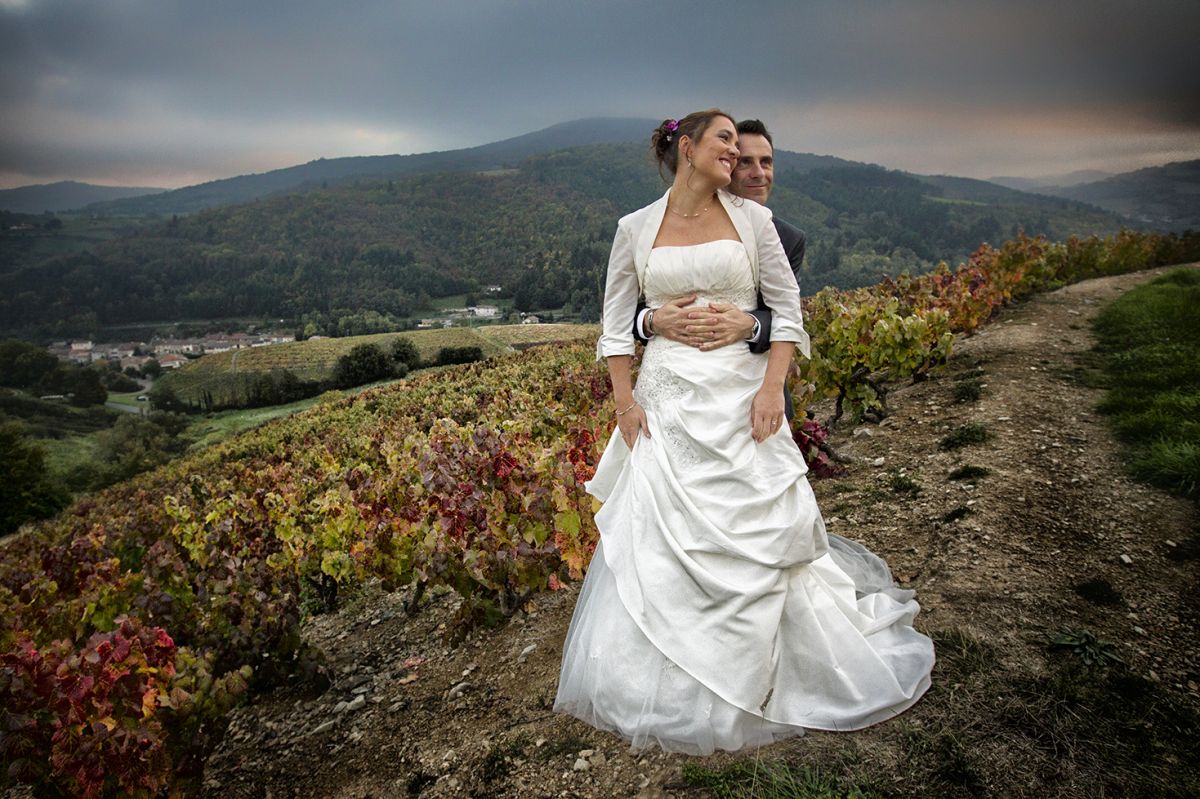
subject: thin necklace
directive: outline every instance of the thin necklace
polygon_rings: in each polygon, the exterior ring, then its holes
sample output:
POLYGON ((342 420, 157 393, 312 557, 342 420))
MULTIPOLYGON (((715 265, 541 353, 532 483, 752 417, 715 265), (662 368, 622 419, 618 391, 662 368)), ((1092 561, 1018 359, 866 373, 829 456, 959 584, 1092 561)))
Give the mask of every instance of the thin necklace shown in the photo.
POLYGON ((667 208, 673 213, 683 218, 696 218, 707 212, 711 207, 711 203, 698 212, 691 214, 684 213, 672 207, 669 199, 667 208))

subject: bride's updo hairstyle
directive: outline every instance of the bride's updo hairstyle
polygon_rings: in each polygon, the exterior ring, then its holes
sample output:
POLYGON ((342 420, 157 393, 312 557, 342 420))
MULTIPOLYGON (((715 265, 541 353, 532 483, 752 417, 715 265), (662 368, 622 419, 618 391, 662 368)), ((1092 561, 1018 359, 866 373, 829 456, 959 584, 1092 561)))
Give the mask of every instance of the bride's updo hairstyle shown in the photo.
POLYGON ((653 131, 651 138, 651 150, 658 164, 660 176, 667 179, 663 172, 664 166, 672 176, 676 173, 678 164, 678 139, 686 134, 693 142, 698 141, 714 118, 723 116, 733 122, 733 117, 715 107, 706 110, 691 113, 679 120, 666 119, 653 131))

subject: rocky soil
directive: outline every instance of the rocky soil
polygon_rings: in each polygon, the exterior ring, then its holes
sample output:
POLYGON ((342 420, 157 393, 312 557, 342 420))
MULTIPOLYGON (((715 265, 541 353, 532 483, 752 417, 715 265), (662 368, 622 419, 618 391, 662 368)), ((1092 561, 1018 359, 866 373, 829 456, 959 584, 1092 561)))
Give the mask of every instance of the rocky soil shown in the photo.
MULTIPOLYGON (((878 790, 902 784, 919 740, 974 742, 960 754, 932 746, 929 758, 947 758, 967 773, 946 796, 1093 796, 1098 763, 1030 734, 980 735, 981 720, 1005 711, 1007 687, 1047 672, 1051 658, 1045 637, 1061 629, 1087 629, 1112 642, 1133 673, 1147 677, 1178 705, 1200 711, 1196 540, 1200 526, 1196 507, 1125 478, 1120 450, 1093 409, 1102 393, 1080 378, 1081 357, 1093 345, 1087 321, 1105 304, 1164 269, 1072 285, 1007 310, 978 335, 958 342, 948 367, 935 379, 891 390, 889 418, 881 425, 839 430, 833 443, 860 458, 847 478, 813 482, 830 530, 862 542, 888 560, 900 582, 915 589, 923 608, 917 624, 939 643, 939 662, 929 694, 902 718, 853 734, 816 733, 744 755, 719 755, 700 761, 715 767, 742 758, 787 759, 838 774, 867 774, 878 790), (950 451, 939 447, 941 439, 969 422, 984 426, 991 438, 950 451), (950 473, 966 464, 991 470, 970 480, 949 480, 950 473), (958 386, 973 379, 981 385, 978 399, 957 400, 958 386), (979 652, 980 664, 964 670, 962 652, 979 652)), ((412 618, 403 612, 404 595, 366 590, 338 612, 310 619, 305 636, 327 653, 334 673, 333 687, 320 696, 280 690, 236 711, 225 739, 208 761, 203 793, 209 797, 338 797, 666 797, 707 795, 681 777, 684 756, 632 752, 619 739, 551 712, 562 645, 578 586, 539 596, 504 629, 478 631, 457 645, 446 644, 446 626, 457 601, 452 594, 436 595, 412 618)))

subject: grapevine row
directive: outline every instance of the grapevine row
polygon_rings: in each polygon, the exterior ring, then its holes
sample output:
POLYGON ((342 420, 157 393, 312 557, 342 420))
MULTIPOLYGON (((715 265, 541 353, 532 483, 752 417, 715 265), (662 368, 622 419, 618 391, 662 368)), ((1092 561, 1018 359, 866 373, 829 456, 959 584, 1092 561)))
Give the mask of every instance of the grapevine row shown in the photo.
MULTIPOLYGON (((613 424, 608 378, 588 346, 537 349, 411 379, 316 407, 89 497, 5 545, 0 566, 0 759, 7 777, 74 796, 152 795, 168 783, 198 778, 204 752, 218 739, 227 711, 250 691, 321 670, 321 654, 305 647, 300 637, 301 595, 310 584, 328 588, 377 579, 390 588, 412 586, 413 605, 426 586, 449 586, 462 595, 463 622, 511 614, 531 594, 580 577, 596 541, 593 503, 581 484, 590 477, 613 424)), ((955 333, 971 334, 1006 302, 1071 280, 1200 258, 1200 239, 1125 232, 1109 240, 1074 240, 1059 245, 1023 236, 998 248, 982 247, 965 265, 852 292, 821 291, 806 304, 815 357, 800 364, 799 406, 823 396, 836 397, 854 414, 881 410, 884 381, 920 377, 946 359, 955 333)), ((801 440, 815 450, 823 431, 809 424, 801 440)))

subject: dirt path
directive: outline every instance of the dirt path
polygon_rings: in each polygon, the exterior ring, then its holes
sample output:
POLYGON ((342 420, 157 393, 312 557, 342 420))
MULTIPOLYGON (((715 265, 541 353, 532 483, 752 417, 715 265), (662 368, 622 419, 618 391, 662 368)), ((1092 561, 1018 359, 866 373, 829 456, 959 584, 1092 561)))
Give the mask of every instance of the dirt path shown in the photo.
MULTIPOLYGON (((1093 409, 1101 394, 1078 379, 1078 356, 1092 346, 1087 320, 1124 291, 1166 269, 1072 285, 1007 311, 975 337, 958 342, 947 370, 934 380, 892 390, 890 420, 865 432, 839 431, 835 444, 866 459, 848 478, 813 483, 831 530, 861 541, 887 559, 900 580, 917 590, 923 610, 917 624, 938 641, 939 661, 931 691, 899 720, 847 735, 817 733, 771 747, 757 756, 810 764, 835 774, 866 775, 878 790, 912 796, 911 770, 924 769, 942 788, 927 795, 1065 797, 1103 795, 1105 761, 1063 739, 1013 690, 1048 678, 1053 660, 1044 638, 1059 629, 1089 629, 1115 644, 1128 665, 1179 706, 1200 711, 1200 643, 1194 539, 1200 529, 1195 507, 1124 478, 1119 449, 1093 409), (939 439, 967 422, 987 426, 991 440, 950 452, 939 449, 939 439), (983 385, 979 400, 957 403, 953 393, 964 374, 977 372, 983 385), (963 464, 991 470, 973 483, 947 478, 963 464)), ((305 634, 328 654, 336 672, 334 687, 318 698, 282 691, 236 711, 226 741, 209 760, 205 795, 213 797, 640 797, 704 796, 679 778, 686 757, 632 753, 617 739, 551 713, 562 642, 576 596, 570 589, 537 598, 537 611, 499 631, 482 631, 453 649, 441 641, 455 598, 443 594, 413 620, 401 611, 402 597, 369 592, 341 612, 309 621, 305 634)), ((718 755, 703 762, 714 767, 736 758, 718 755)))

